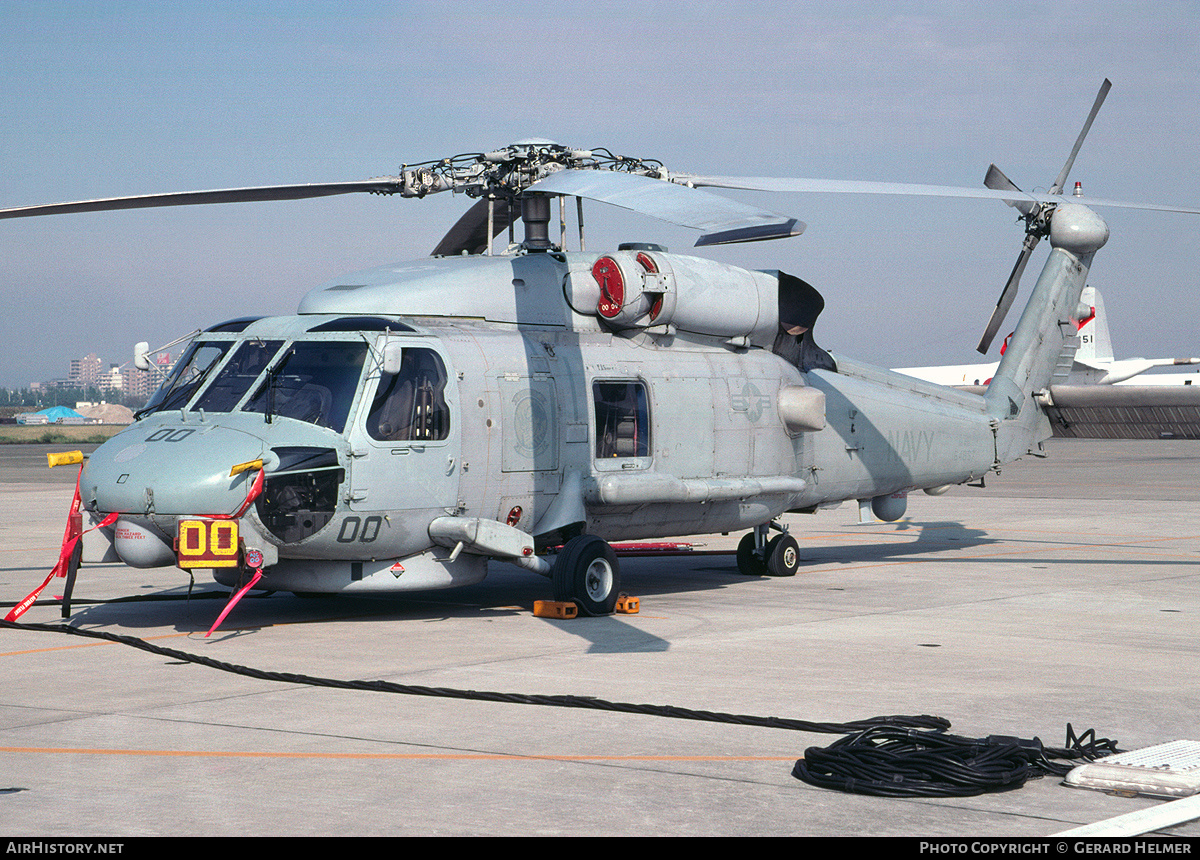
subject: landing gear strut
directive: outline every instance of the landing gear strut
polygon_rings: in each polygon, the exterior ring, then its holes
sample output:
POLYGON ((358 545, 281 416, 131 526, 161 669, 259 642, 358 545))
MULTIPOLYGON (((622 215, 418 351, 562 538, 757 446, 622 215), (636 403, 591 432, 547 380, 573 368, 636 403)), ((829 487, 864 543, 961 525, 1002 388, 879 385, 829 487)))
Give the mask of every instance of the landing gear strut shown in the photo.
POLYGON ((620 571, 615 553, 605 541, 593 535, 580 535, 565 544, 555 560, 551 572, 552 585, 555 599, 561 601, 574 601, 584 614, 593 616, 608 615, 614 612, 620 590, 620 571))
POLYGON ((799 570, 799 547, 795 539, 774 522, 758 526, 742 538, 737 549, 737 564, 740 574, 751 576, 794 576, 799 570), (782 532, 768 540, 768 533, 772 527, 782 532))

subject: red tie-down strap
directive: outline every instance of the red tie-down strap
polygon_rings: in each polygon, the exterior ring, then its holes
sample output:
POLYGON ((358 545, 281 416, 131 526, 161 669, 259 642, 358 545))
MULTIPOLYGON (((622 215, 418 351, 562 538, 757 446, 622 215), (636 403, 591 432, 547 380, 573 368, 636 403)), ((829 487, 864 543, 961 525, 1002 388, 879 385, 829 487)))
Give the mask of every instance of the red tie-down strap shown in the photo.
POLYGON ((41 593, 55 577, 67 578, 70 559, 77 545, 85 533, 110 525, 118 518, 119 514, 115 512, 108 514, 102 521, 86 531, 82 529, 82 519, 79 512, 80 496, 79 484, 82 471, 82 464, 77 478, 59 558, 57 563, 44 582, 13 608, 5 617, 5 621, 14 621, 27 611, 39 597, 41 593))
POLYGON ((233 594, 223 610, 205 636, 206 639, 217 629, 234 607, 241 599, 259 580, 263 576, 262 567, 254 569, 254 573, 249 582, 248 582, 233 594))
MULTIPOLYGON (((263 576, 261 563, 254 569, 254 573, 249 582, 233 594, 223 610, 205 636, 206 639, 217 629, 234 607, 241 599, 263 576)), ((236 512, 230 515, 214 515, 211 519, 239 519, 262 492, 264 484, 264 470, 260 467, 244 502, 236 512)))
MULTIPOLYGON (((81 463, 75 487, 58 562, 42 584, 41 584, 5 616, 5 621, 14 621, 27 611, 39 597, 42 592, 56 576, 67 578, 70 558, 84 533, 113 524, 120 516, 119 512, 109 513, 102 521, 86 531, 82 530, 81 516, 79 512, 80 496, 80 483, 83 467, 81 463)), ((233 514, 217 514, 206 517, 210 519, 239 519, 262 492, 264 484, 264 471, 260 468, 241 506, 233 514)), ((263 575, 259 567, 250 583, 233 597, 209 633, 214 630, 243 595, 263 575)))
POLYGON ((256 476, 251 486, 243 503, 234 513, 226 515, 222 514, 211 515, 204 517, 208 519, 229 520, 240 519, 262 492, 264 485, 264 469, 258 468, 256 476))

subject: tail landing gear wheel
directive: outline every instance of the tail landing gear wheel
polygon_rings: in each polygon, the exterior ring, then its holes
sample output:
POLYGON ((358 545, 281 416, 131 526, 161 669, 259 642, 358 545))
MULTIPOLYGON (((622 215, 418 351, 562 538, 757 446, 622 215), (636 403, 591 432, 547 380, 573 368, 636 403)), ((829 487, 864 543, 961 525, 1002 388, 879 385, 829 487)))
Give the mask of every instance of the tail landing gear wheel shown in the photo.
POLYGON ((595 616, 612 614, 615 609, 620 587, 619 565, 615 553, 605 541, 593 535, 584 535, 573 538, 565 545, 556 558, 551 574, 555 599, 561 601, 574 601, 584 614, 595 616))
POLYGON ((739 543, 736 558, 739 573, 748 576, 763 576, 768 574, 767 566, 756 552, 755 532, 748 532, 739 543))
POLYGON ((774 576, 793 576, 798 572, 799 566, 798 542, 788 534, 784 533, 771 539, 767 545, 766 550, 768 574, 774 576))

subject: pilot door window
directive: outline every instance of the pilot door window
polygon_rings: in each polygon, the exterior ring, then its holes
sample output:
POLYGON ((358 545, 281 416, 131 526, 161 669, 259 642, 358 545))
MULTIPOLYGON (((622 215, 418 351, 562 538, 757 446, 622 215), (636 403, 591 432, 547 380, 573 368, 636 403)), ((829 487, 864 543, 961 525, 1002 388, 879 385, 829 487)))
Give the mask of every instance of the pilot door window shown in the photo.
POLYGON ((618 459, 645 458, 650 457, 650 429, 648 403, 645 385, 639 381, 593 382, 595 417, 595 456, 598 461, 618 459))
POLYGON ((444 362, 436 352, 422 348, 406 348, 403 352, 400 369, 396 374, 382 373, 367 419, 366 428, 371 438, 384 442, 416 442, 445 440, 449 436, 450 422, 450 410, 445 397, 447 378, 444 362))

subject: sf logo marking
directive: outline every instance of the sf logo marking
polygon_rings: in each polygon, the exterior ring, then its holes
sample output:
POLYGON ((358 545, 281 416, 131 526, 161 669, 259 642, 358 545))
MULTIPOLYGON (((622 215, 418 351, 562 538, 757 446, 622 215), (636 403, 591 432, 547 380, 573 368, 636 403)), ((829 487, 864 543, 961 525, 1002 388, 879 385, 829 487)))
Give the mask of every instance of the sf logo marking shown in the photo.
POLYGON ((745 413, 751 423, 757 423, 761 418, 765 410, 770 404, 770 398, 762 393, 750 382, 746 382, 740 393, 732 395, 731 404, 734 411, 745 413))

